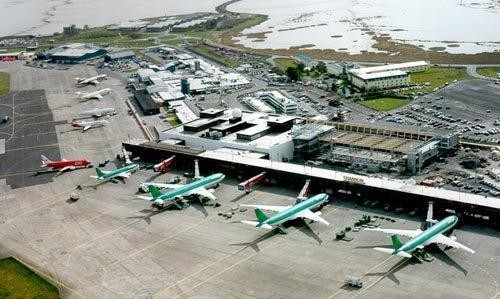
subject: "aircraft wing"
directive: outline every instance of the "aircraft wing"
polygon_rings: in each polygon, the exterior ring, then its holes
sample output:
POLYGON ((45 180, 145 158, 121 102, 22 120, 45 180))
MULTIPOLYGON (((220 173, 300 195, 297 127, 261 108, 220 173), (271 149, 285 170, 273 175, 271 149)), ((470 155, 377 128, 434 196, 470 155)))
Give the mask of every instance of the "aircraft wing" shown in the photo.
POLYGON ((260 205, 242 205, 240 206, 255 208, 272 211, 281 212, 290 208, 292 206, 278 206, 260 205))
POLYGON ((328 222, 317 214, 308 209, 306 209, 296 214, 296 217, 300 217, 307 218, 314 221, 323 223, 324 224, 328 226, 329 226, 329 222, 328 222))
POLYGON ((419 229, 415 230, 406 230, 392 229, 372 228, 366 228, 363 230, 370 231, 376 231, 383 232, 389 234, 393 234, 406 236, 411 238, 415 237, 421 233, 423 232, 419 229))
POLYGON ((131 176, 131 173, 127 171, 128 172, 123 172, 118 174, 117 173, 115 177, 128 178, 131 176))
POLYGON ((142 196, 137 196, 137 198, 149 201, 152 201, 153 199, 153 197, 149 196, 144 196, 140 195, 142 196))
POLYGON ((211 200, 216 200, 216 198, 212 193, 205 189, 206 188, 201 187, 190 191, 191 192, 186 193, 186 195, 192 195, 194 194, 199 195, 203 197, 208 198, 211 200))
POLYGON ((99 100, 104 98, 102 96, 102 95, 98 93, 98 94, 95 95, 95 98, 99 100))
POLYGON ((144 185, 149 186, 151 185, 160 188, 172 189, 176 189, 185 186, 181 184, 173 184, 155 183, 143 183, 144 185))
POLYGON ((64 172, 68 170, 73 170, 76 168, 73 166, 66 166, 59 170, 59 172, 64 172))
POLYGON ((438 243, 464 250, 471 253, 475 253, 475 251, 456 241, 451 238, 447 237, 442 234, 438 234, 428 241, 431 243, 438 243))
POLYGON ((98 80, 92 80, 94 81, 89 81, 88 83, 96 85, 100 83, 99 82, 98 80))
POLYGON ((84 132, 91 128, 91 125, 88 125, 84 127, 83 130, 84 132))

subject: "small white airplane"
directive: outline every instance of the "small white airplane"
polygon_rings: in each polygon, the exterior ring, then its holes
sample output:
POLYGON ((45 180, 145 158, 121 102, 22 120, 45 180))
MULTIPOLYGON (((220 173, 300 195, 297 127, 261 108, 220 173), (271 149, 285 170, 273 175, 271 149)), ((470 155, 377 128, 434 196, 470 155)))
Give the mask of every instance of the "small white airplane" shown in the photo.
POLYGON ((76 94, 80 100, 81 101, 85 101, 93 99, 101 100, 103 97, 103 95, 106 95, 112 92, 113 90, 109 88, 105 88, 97 91, 87 93, 77 92, 76 93, 76 94))
POLYGON ((84 132, 91 128, 101 127, 110 123, 105 120, 85 121, 80 121, 72 120, 70 123, 71 126, 78 128, 82 128, 84 132))
POLYGON ((78 115, 83 116, 92 116, 98 118, 104 116, 109 116, 117 114, 114 108, 94 108, 94 109, 82 111, 78 113, 78 115))
POLYGON ((91 84, 95 85, 99 84, 100 81, 105 80, 109 77, 108 76, 104 74, 103 74, 88 78, 75 78, 76 84, 79 85, 84 85, 91 84))

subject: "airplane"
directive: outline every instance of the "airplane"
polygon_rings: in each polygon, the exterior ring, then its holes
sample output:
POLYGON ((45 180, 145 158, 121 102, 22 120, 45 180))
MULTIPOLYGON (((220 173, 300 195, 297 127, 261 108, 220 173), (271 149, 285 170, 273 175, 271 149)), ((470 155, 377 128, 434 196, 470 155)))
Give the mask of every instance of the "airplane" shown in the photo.
POLYGON ((195 195, 212 200, 216 200, 216 198, 213 194, 213 190, 207 190, 206 188, 218 185, 225 177, 225 175, 221 173, 216 173, 185 185, 175 184, 163 184, 168 188, 173 189, 162 194, 155 185, 149 185, 149 191, 152 197, 144 196, 137 197, 152 202, 154 207, 163 208, 165 204, 170 202, 180 208, 180 207, 176 202, 176 200, 181 199, 188 196, 195 195))
POLYGON ((174 154, 173 156, 167 159, 166 159, 159 163, 153 166, 154 171, 157 172, 166 173, 168 170, 168 166, 169 166, 174 162, 175 156, 174 154))
POLYGON ((76 84, 79 85, 85 85, 90 84, 97 85, 102 80, 104 80, 108 78, 108 76, 104 74, 103 74, 88 78, 75 78, 76 84))
POLYGON ((384 229, 380 228, 365 228, 365 230, 372 231, 378 231, 390 234, 392 234, 391 238, 392 240, 393 248, 382 248, 378 247, 372 248, 378 251, 409 258, 412 257, 411 253, 417 249, 420 249, 427 245, 434 243, 439 243, 448 246, 464 250, 471 253, 475 253, 475 251, 457 242, 455 237, 448 237, 442 234, 451 229, 458 221, 458 217, 452 215, 447 217, 431 226, 431 227, 423 231, 419 229, 415 230, 384 229), (411 238, 407 243, 403 243, 398 237, 397 235, 403 235, 411 238))
POLYGON ((78 115, 83 116, 92 116, 98 118, 104 116, 108 116, 117 114, 114 108, 94 108, 94 109, 82 111, 78 113, 78 115))
POLYGON ((120 178, 124 179, 130 177, 131 173, 139 169, 139 165, 137 164, 132 164, 110 171, 106 171, 99 169, 101 168, 96 167, 96 170, 97 176, 91 176, 91 178, 95 178, 99 180, 111 180, 116 178, 120 178))
POLYGON ((100 100, 103 99, 103 95, 106 95, 112 92, 113 90, 110 88, 105 88, 92 92, 84 93, 80 92, 76 92, 76 94, 79 98, 80 101, 85 101, 89 100, 94 99, 100 100))
POLYGON ((282 225, 284 222, 298 218, 307 218, 324 224, 329 226, 329 222, 328 222, 320 216, 322 212, 313 212, 310 210, 318 207, 328 200, 328 195, 323 193, 309 198, 293 206, 278 206, 256 205, 243 205, 241 206, 255 208, 255 213, 258 221, 249 221, 243 220, 242 223, 251 225, 257 227, 261 227, 269 230, 273 229, 273 225, 278 227, 281 233, 286 233, 282 225), (279 212, 278 213, 270 217, 265 214, 261 209, 279 212))
POLYGON ((79 128, 83 128, 83 132, 84 132, 91 128, 94 128, 103 126, 109 123, 105 120, 85 121, 80 121, 72 120, 69 124, 74 127, 79 128))
POLYGON ((45 167, 50 168, 53 170, 58 170, 59 172, 63 172, 69 170, 74 170, 77 168, 84 168, 91 167, 91 162, 85 159, 79 160, 69 160, 63 159, 59 161, 53 161, 49 159, 45 156, 41 154, 42 163, 41 167, 45 167))

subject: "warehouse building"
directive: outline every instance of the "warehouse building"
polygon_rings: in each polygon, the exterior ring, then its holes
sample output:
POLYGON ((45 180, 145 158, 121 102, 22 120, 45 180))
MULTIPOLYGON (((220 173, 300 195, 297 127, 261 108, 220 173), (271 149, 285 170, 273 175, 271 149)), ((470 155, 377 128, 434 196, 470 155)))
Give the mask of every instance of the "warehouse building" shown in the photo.
POLYGON ((160 109, 155 101, 148 95, 147 91, 143 90, 138 90, 134 92, 134 96, 139 106, 145 115, 151 115, 158 114, 160 113, 160 109))
POLYGON ((298 54, 300 55, 295 56, 295 60, 299 63, 300 63, 304 64, 306 68, 312 69, 314 67, 318 64, 318 62, 307 55, 303 54, 298 54))
POLYGON ((120 52, 107 54, 104 56, 104 61, 107 62, 115 61, 120 60, 131 59, 135 57, 135 53, 132 51, 124 51, 120 52))
POLYGON ((408 85, 410 82, 410 77, 409 73, 425 71, 429 68, 429 63, 424 61, 414 61, 416 62, 411 62, 396 64, 391 64, 379 66, 354 69, 349 70, 349 79, 353 85, 361 89, 382 89, 391 88, 408 85))
POLYGON ((98 48, 88 44, 77 43, 73 43, 57 47, 49 50, 44 53, 42 58, 47 59, 51 62, 57 63, 68 64, 80 63, 90 59, 101 57, 107 53, 107 49, 98 48))

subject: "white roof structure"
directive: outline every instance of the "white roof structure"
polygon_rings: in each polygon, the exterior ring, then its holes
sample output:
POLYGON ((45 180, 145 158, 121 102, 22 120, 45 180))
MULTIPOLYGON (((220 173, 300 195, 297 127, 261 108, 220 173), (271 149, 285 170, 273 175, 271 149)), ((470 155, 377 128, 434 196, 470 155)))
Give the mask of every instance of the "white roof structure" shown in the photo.
POLYGON ((295 104, 295 102, 284 95, 278 91, 274 90, 270 91, 260 91, 255 94, 259 97, 264 96, 269 96, 273 97, 276 101, 278 101, 283 104, 283 106, 295 104))
POLYGON ((491 197, 474 194, 439 188, 423 186, 401 180, 371 177, 344 172, 321 168, 316 168, 310 166, 253 158, 208 150, 199 155, 199 156, 222 161, 231 161, 235 163, 243 164, 278 171, 287 172, 319 178, 364 185, 371 187, 387 189, 407 193, 423 196, 436 198, 455 202, 487 207, 496 209, 500 209, 500 199, 491 197))
POLYGON ((170 107, 174 108, 176 115, 182 124, 198 119, 198 116, 188 107, 184 101, 180 100, 178 101, 172 101, 169 103, 170 107))
POLYGON ((363 68, 353 69, 349 72, 354 73, 356 73, 359 77, 359 74, 363 73, 367 74, 372 73, 377 73, 384 72, 393 71, 410 68, 413 67, 425 67, 429 65, 428 62, 424 61, 415 61, 413 62, 408 62, 396 64, 390 64, 378 66, 369 67, 363 68))
POLYGON ((245 98, 245 100, 248 105, 254 109, 260 112, 267 113, 275 113, 275 110, 271 107, 261 100, 253 97, 249 97, 245 98))
POLYGON ((406 76, 407 74, 408 73, 399 70, 387 71, 378 72, 370 73, 358 72, 354 69, 351 73, 351 74, 360 78, 366 80, 381 78, 385 78, 399 76, 406 76))

